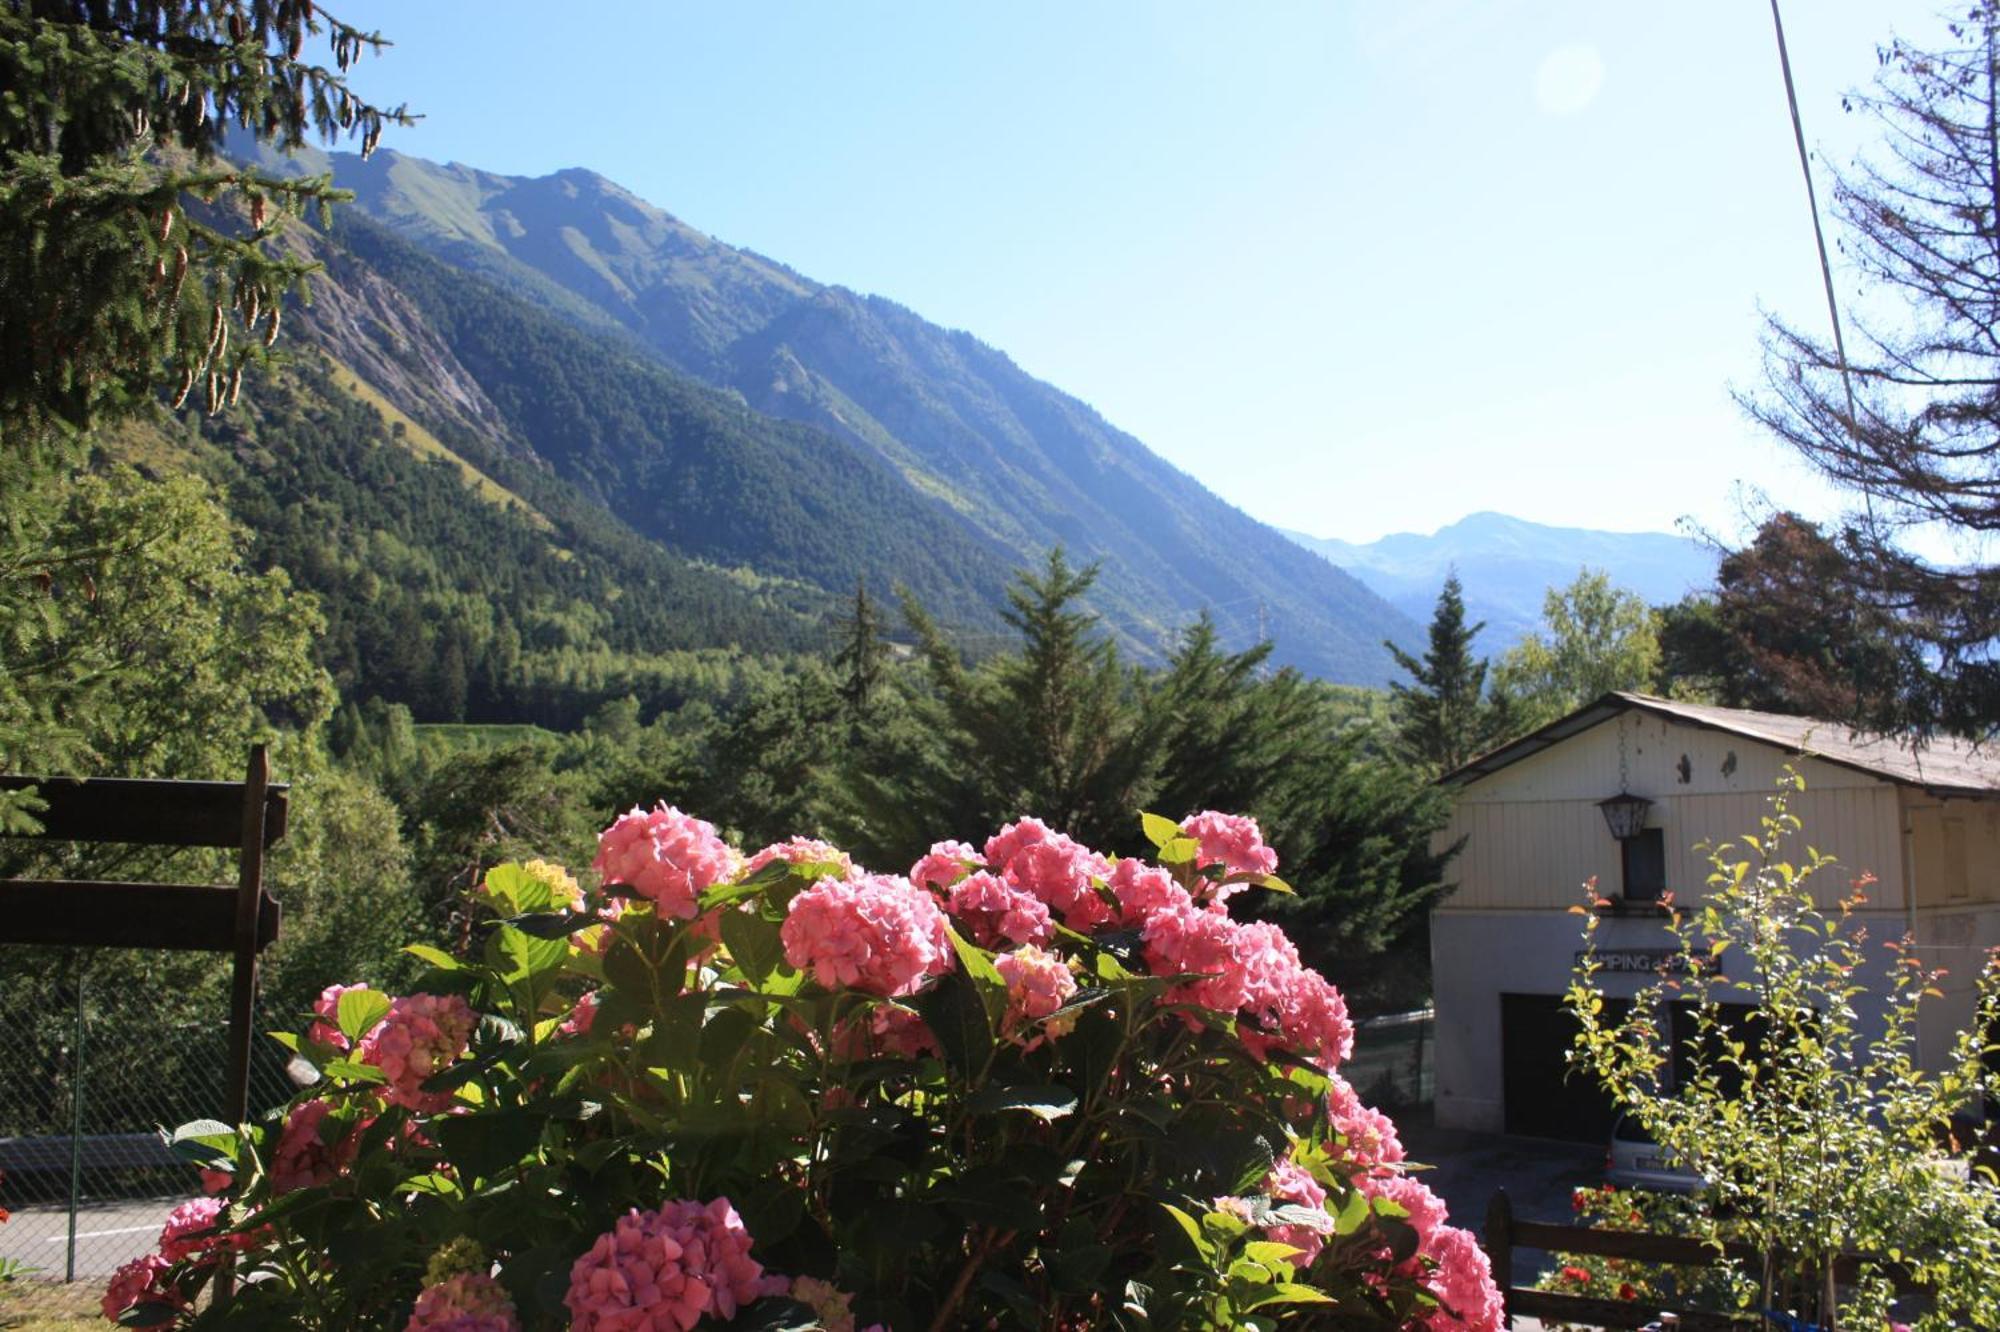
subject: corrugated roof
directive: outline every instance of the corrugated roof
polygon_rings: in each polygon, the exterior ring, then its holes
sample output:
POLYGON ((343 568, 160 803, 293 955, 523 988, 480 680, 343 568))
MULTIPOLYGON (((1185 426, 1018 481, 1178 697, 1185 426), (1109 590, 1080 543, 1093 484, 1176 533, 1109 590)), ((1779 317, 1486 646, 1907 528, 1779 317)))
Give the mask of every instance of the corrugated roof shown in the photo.
POLYGON ((1939 736, 1916 748, 1909 737, 1859 731, 1842 722, 1689 703, 1632 692, 1614 692, 1517 740, 1477 758, 1439 779, 1440 784, 1461 785, 1475 781, 1628 711, 1639 711, 1739 736, 1942 795, 2000 796, 2000 747, 1976 747, 1967 741, 1939 736))

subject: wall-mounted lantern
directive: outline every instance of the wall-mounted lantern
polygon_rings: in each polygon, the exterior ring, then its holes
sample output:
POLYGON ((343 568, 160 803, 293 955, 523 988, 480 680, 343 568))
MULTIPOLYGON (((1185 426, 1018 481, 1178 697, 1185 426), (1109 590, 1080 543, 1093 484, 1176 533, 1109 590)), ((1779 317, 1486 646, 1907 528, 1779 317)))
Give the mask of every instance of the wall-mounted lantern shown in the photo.
POLYGON ((1612 836, 1620 842, 1625 842, 1639 835, 1645 828, 1651 801, 1644 797, 1621 792, 1620 794, 1599 802, 1598 806, 1603 814, 1612 836))

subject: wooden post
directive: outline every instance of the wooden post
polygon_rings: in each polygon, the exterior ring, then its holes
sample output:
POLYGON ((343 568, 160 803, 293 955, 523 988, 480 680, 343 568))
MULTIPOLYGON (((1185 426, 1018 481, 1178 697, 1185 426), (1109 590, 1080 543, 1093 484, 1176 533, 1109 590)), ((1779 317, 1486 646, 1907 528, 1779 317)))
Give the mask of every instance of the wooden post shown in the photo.
POLYGON ((1503 1298, 1503 1327, 1513 1328, 1512 1301, 1513 1271, 1513 1219, 1510 1201, 1503 1187, 1495 1191, 1489 1202, 1485 1224, 1486 1245, 1495 1284, 1503 1298))
POLYGON ((236 1127, 248 1122, 249 1078, 253 1036, 252 1027, 257 984, 258 926, 262 897, 267 805, 270 771, 266 746, 258 745, 251 751, 245 782, 233 948, 234 958, 229 1030, 229 1053, 226 1122, 236 1127))

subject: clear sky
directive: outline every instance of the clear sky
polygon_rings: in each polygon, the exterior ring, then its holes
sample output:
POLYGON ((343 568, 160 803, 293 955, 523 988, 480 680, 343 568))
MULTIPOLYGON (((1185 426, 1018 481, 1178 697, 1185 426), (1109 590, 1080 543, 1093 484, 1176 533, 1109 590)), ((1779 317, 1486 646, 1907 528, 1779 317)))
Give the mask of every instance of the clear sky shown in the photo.
MULTIPOLYGON (((1670 528, 1683 515, 1732 535, 1748 489, 1815 514, 1836 501, 1743 417, 1729 393, 1760 378, 1759 306, 1823 326, 1818 270, 1766 4, 1751 0, 1636 4, 1551 0, 1353 0, 1292 5, 1038 0, 495 4, 367 0, 334 8, 399 43, 357 71, 357 86, 426 115, 384 141, 406 152, 517 175, 588 166, 715 236, 785 261, 813 278, 887 296, 1003 349, 1262 520, 1348 540, 1437 527, 1482 508, 1560 524, 1630 530, 1670 528)), ((1872 78, 1878 41, 1938 31, 1932 7, 1902 0, 1789 0, 1785 16, 1809 143, 1845 161, 1869 127, 1841 110, 1840 93, 1872 78)))

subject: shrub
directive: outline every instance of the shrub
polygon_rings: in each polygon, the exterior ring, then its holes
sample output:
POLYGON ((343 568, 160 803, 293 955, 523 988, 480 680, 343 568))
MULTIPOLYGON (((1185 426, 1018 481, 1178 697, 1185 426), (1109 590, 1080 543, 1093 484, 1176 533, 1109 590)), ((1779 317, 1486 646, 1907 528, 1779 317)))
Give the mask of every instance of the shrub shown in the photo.
POLYGON ((1147 815, 1156 863, 1110 860, 1027 818, 978 847, 942 842, 905 877, 868 873, 830 846, 796 838, 744 859, 703 822, 665 807, 626 815, 603 835, 595 891, 544 863, 496 867, 478 893, 489 918, 472 957, 413 947, 430 970, 407 996, 332 986, 293 1047, 317 1077, 282 1114, 257 1127, 185 1126, 175 1141, 216 1175, 222 1206, 177 1228, 173 1261, 158 1254, 118 1275, 106 1306, 130 1326, 422 1330, 778 1328, 1250 1328, 1323 1324, 1492 1331, 1499 1302, 1482 1252, 1403 1165, 1394 1128, 1339 1078, 1353 1035, 1341 999, 1275 927, 1234 922, 1222 900, 1248 885, 1285 892, 1253 822, 1209 814, 1180 825, 1147 815), (227 1261, 238 1279, 232 1299, 211 1298, 227 1261))
POLYGON ((1972 996, 1972 1024, 1945 1043, 1931 1067, 1918 1060, 1918 1016, 1924 1003, 1943 998, 1940 976, 1909 938, 1869 939, 1865 874, 1830 908, 1815 900, 1815 880, 1836 870, 1834 858, 1808 845, 1797 856, 1789 849, 1804 832, 1789 803, 1804 781, 1788 771, 1757 831, 1707 849, 1711 867, 1703 899, 1670 917, 1679 955, 1620 1017, 1603 1000, 1594 950, 1599 917, 1587 912, 1586 945, 1567 1002, 1581 1024, 1574 1057, 1677 1163, 1704 1179, 1700 1208, 1683 1217, 1691 1233, 1713 1242, 1736 1241, 1762 1255, 1735 1284, 1743 1307, 1786 1310, 1823 1327, 1883 1327, 1893 1311, 1897 1282, 1927 1287, 1925 1309, 1909 1318, 1918 1329, 2000 1326, 2000 1187, 1989 1168, 1972 1165, 1960 1124, 2000 1094, 1992 1034, 2000 1034, 2000 955, 1986 954, 1972 996), (1852 1274, 1839 1274, 1841 1254, 1859 1255, 1852 1274), (1683 1009, 1685 1039, 1675 1042, 1676 1008, 1683 1009))

